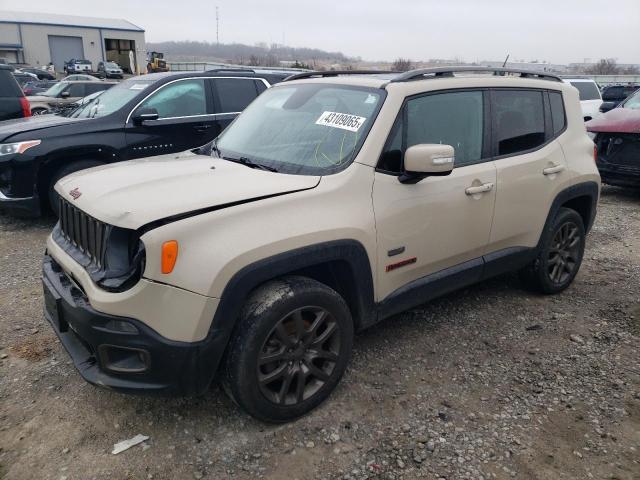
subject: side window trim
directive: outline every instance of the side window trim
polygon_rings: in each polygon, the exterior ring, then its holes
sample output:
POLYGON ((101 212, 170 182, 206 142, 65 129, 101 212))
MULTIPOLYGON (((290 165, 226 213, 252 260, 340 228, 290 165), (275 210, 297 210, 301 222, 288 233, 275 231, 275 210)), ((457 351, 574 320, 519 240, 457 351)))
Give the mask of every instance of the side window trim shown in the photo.
MULTIPOLYGON (((497 138, 492 139, 494 154, 492 158, 486 160, 500 160, 534 152, 547 146, 565 132, 567 128, 566 110, 564 107, 564 97, 562 96, 563 104, 563 110, 565 117, 565 124, 563 129, 555 135, 548 135, 548 129, 547 125, 551 123, 547 116, 546 104, 548 103, 547 92, 558 92, 562 95, 561 91, 538 88, 504 87, 494 87, 489 90, 491 90, 492 106, 495 104, 495 99, 493 93, 497 91, 533 91, 543 93, 545 132, 545 142, 533 148, 509 154, 501 155, 497 155, 497 138)), ((492 111, 492 130, 495 130, 495 123, 497 119, 493 113, 493 108, 492 111)), ((552 126, 550 130, 554 130, 552 126)))
POLYGON ((405 128, 408 120, 407 113, 407 103, 413 99, 440 94, 468 92, 482 92, 483 96, 483 130, 481 156, 480 160, 475 162, 457 166, 454 168, 461 168, 491 161, 495 157, 486 155, 493 155, 491 148, 493 134, 492 130, 491 113, 490 90, 488 87, 471 87, 469 88, 449 89, 425 92, 415 94, 405 97, 391 129, 388 135, 383 148, 378 159, 375 170, 377 172, 389 175, 398 176, 402 174, 402 171, 398 172, 391 171, 380 168, 382 157, 393 140, 394 136, 397 132, 397 128, 402 128, 402 170, 404 167, 404 153, 407 147, 407 128, 405 128))

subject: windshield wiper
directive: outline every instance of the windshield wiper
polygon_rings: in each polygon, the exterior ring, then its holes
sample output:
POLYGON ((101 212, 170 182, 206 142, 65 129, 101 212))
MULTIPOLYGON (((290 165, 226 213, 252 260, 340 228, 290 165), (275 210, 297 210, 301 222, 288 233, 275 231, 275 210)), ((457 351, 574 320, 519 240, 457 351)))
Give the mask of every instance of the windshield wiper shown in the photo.
MULTIPOLYGON (((257 163, 248 158, 243 156, 238 158, 227 157, 225 156, 220 156, 222 159, 241 164, 251 168, 267 171, 274 172, 279 172, 276 168, 268 166, 263 164, 257 163)), ((219 155, 219 151, 216 145, 215 148, 217 152, 219 155)))

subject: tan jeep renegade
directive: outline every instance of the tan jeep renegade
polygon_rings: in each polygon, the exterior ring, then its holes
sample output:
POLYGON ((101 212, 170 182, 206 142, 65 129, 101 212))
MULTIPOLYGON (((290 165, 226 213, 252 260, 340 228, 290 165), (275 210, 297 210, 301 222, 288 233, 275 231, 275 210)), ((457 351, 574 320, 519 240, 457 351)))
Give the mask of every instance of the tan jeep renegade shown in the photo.
POLYGON ((63 178, 56 187, 60 197, 60 220, 49 238, 43 268, 46 315, 83 377, 93 384, 128 392, 201 393, 218 377, 235 402, 258 419, 275 422, 291 420, 318 406, 337 385, 348 363, 355 332, 447 292, 508 271, 520 270, 524 283, 543 293, 557 293, 571 285, 583 259, 585 236, 595 217, 600 181, 593 157, 594 147, 586 133, 577 90, 556 77, 521 71, 454 68, 410 71, 406 73, 336 72, 300 74, 262 93, 215 142, 210 157, 188 152, 98 167, 63 178))

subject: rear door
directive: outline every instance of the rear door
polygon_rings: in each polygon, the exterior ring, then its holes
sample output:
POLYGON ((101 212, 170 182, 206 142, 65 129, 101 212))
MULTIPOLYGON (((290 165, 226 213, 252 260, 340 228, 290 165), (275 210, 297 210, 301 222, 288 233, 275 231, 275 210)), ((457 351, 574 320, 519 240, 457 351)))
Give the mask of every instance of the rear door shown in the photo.
POLYGON ((496 204, 489 249, 494 252, 532 247, 537 245, 552 203, 558 192, 564 188, 568 179, 567 166, 561 146, 556 139, 567 128, 563 100, 561 91, 526 89, 493 89, 491 93, 492 100, 491 104, 493 128, 493 140, 492 145, 497 173, 496 204))
POLYGON ((189 78, 173 81, 162 85, 144 99, 129 115, 126 126, 127 158, 132 158, 178 152, 202 146, 215 137, 216 119, 213 113, 213 102, 205 78, 189 78), (135 122, 136 114, 144 109, 155 109, 160 117, 156 120, 147 120, 141 123, 135 122))
POLYGON ((268 88, 267 82, 259 78, 228 77, 212 78, 212 85, 215 104, 215 111, 218 122, 216 136, 224 130, 235 118, 242 111, 261 93, 268 88))

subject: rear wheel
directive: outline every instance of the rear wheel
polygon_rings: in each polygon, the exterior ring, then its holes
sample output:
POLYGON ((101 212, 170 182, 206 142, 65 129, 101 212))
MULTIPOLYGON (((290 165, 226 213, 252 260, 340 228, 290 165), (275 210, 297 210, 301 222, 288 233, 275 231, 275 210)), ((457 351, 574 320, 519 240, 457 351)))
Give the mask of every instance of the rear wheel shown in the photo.
POLYGON ((52 212, 57 216, 59 215, 59 210, 58 195, 54 188, 56 183, 62 178, 75 172, 97 166, 103 165, 103 162, 92 160, 82 160, 78 161, 72 162, 63 166, 54 172, 49 183, 47 192, 49 205, 52 212))
POLYGON ((353 324, 349 309, 340 295, 329 287, 309 278, 292 276, 267 283, 253 293, 244 309, 237 329, 230 343, 225 364, 223 384, 227 392, 237 404, 253 416, 264 421, 277 423, 289 421, 306 414, 325 400, 339 382, 349 361, 353 338, 353 324))
POLYGON ((46 114, 48 111, 48 109, 42 108, 35 108, 31 110, 32 116, 41 115, 46 114))
POLYGON ((557 293, 565 289, 572 283, 580 268, 584 252, 586 235, 582 218, 576 211, 566 208, 561 208, 550 226, 544 232, 540 251, 536 259, 528 266, 520 272, 521 278, 527 286, 542 293, 549 294, 557 293))

